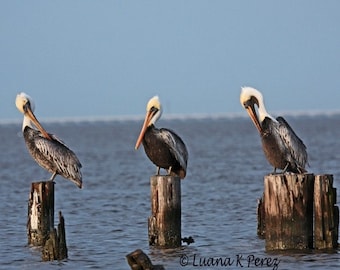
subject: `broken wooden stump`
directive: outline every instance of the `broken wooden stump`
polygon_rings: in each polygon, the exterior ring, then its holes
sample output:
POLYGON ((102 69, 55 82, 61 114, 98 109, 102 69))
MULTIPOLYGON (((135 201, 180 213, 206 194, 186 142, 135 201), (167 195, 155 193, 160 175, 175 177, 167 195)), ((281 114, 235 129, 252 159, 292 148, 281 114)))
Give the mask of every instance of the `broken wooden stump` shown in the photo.
POLYGON ((29 195, 28 208, 28 219, 27 226, 28 244, 35 246, 42 246, 45 242, 48 236, 51 229, 54 225, 54 183, 51 181, 35 182, 31 183, 31 190, 29 195))
POLYGON ((64 219, 60 211, 59 214, 59 219, 58 230, 54 229, 54 182, 50 181, 44 181, 40 182, 33 182, 31 185, 31 190, 29 195, 28 208, 28 219, 27 226, 28 244, 34 246, 39 246, 43 247, 42 252, 42 258, 44 261, 49 260, 59 260, 67 258, 67 252, 65 230, 64 219))
POLYGON ((138 249, 126 255, 127 260, 129 265, 131 268, 131 270, 164 270, 164 267, 161 265, 153 265, 150 259, 141 249, 138 249))
POLYGON ((42 254, 42 260, 45 261, 58 260, 62 260, 68 257, 67 254, 66 238, 65 233, 65 227, 64 218, 62 215, 61 210, 59 213, 59 219, 58 230, 57 230, 53 228, 50 232, 48 238, 45 243, 43 247, 42 254))
POLYGON ((333 177, 330 175, 314 176, 314 174, 271 174, 264 177, 264 193, 263 198, 259 199, 257 212, 258 220, 258 226, 257 231, 259 236, 265 238, 265 244, 267 250, 313 249, 337 248, 339 217, 339 211, 336 205, 336 191, 332 184, 333 177))
POLYGON ((148 220, 149 244, 157 247, 172 248, 181 247, 181 184, 180 177, 156 175, 150 178, 151 190, 151 215, 148 220))

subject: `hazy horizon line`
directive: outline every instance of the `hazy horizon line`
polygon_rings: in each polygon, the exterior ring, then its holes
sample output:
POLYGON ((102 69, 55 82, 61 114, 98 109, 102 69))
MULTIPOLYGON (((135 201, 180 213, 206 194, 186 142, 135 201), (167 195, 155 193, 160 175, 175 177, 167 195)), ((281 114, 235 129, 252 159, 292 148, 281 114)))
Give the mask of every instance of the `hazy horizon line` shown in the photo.
MULTIPOLYGON (((40 122, 45 123, 56 123, 79 122, 100 122, 123 121, 139 121, 144 120, 145 114, 140 114, 136 115, 122 115, 100 116, 76 116, 54 117, 43 117, 39 119, 40 122)), ((190 113, 184 114, 178 113, 166 114, 162 115, 162 120, 187 120, 194 119, 198 120, 209 119, 221 119, 225 118, 229 119, 240 118, 244 118, 248 117, 247 112, 225 112, 221 113, 190 113)), ((310 117, 317 116, 334 116, 340 114, 340 109, 338 110, 333 110, 327 111, 323 110, 295 111, 273 111, 272 115, 276 117, 280 115, 283 116, 288 116, 295 117, 306 116, 310 117)), ((14 124, 22 122, 22 118, 15 118, 11 119, 0 119, 0 124, 14 124)))

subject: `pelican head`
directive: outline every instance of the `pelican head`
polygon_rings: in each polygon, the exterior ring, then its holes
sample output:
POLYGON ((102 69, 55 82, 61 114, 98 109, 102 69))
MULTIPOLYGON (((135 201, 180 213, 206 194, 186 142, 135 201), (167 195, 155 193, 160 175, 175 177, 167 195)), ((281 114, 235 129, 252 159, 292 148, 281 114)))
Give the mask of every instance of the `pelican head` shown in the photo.
POLYGON ((25 114, 25 111, 27 111, 29 107, 31 111, 34 112, 35 106, 33 99, 30 96, 23 92, 17 94, 15 103, 17 108, 21 113, 25 114))
POLYGON ((17 94, 15 103, 17 108, 20 112, 24 114, 23 129, 22 127, 23 131, 25 127, 28 126, 32 127, 32 123, 35 125, 46 138, 50 139, 50 137, 46 131, 39 122, 34 114, 35 105, 33 100, 30 96, 23 92, 17 94))
POLYGON ((146 109, 147 113, 148 116, 149 114, 150 120, 148 126, 149 126, 155 123, 160 117, 162 113, 162 107, 158 96, 154 96, 148 101, 146 109))
POLYGON ((143 139, 145 132, 147 128, 155 123, 160 117, 162 113, 162 107, 158 96, 153 96, 148 102, 146 108, 146 114, 144 122, 139 136, 136 143, 135 147, 136 151, 139 147, 143 139))
POLYGON ((262 94, 257 89, 250 87, 243 87, 241 90, 240 98, 240 102, 242 106, 246 109, 251 119, 260 133, 262 132, 261 122, 263 121, 265 117, 269 117, 272 118, 267 112, 265 108, 262 94), (255 108, 255 104, 258 108, 258 115, 255 108))

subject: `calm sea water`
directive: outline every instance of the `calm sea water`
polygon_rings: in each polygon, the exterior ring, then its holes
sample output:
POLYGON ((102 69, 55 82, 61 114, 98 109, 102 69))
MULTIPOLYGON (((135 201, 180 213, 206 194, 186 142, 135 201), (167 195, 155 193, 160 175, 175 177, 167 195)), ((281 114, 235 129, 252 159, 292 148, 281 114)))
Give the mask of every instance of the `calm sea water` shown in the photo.
MULTIPOLYGON (((56 180, 55 211, 62 210, 66 223, 66 233, 69 256, 67 260, 59 262, 41 262, 40 250, 27 246, 26 226, 27 218, 27 202, 31 182, 46 179, 51 176, 33 161, 26 150, 21 132, 21 123, 2 124, 0 136, 1 141, 0 176, 1 181, 0 198, 0 269, 130 269, 124 256, 140 247, 152 260, 154 264, 163 264, 166 269, 239 269, 243 268, 264 269, 340 269, 340 252, 296 252, 267 253, 264 248, 265 242, 257 237, 256 231, 257 221, 256 212, 257 200, 263 193, 263 176, 273 170, 264 158, 256 129, 248 118, 224 118, 159 120, 158 126, 172 128, 184 139, 189 151, 188 175, 182 182, 182 237, 192 236, 196 243, 173 250, 161 250, 148 246, 147 218, 150 214, 150 190, 149 179, 156 169, 147 158, 142 147, 137 152, 133 149, 143 121, 108 121, 86 122, 43 123, 46 129, 62 138, 77 154, 83 165, 84 188, 80 190, 72 183, 58 176, 56 180), (211 258, 221 258, 230 265, 222 267, 201 265, 211 258), (261 266, 254 263, 257 258, 262 259, 266 264, 261 266)), ((314 116, 285 117, 307 145, 310 163, 309 171, 318 174, 328 173, 334 175, 334 184, 340 194, 340 115, 314 116)))

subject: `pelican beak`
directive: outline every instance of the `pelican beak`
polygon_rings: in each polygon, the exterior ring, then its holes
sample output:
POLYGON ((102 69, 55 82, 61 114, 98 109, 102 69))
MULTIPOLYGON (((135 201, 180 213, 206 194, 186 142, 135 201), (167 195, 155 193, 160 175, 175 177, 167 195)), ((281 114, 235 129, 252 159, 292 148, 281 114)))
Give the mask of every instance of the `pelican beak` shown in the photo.
POLYGON ((138 138, 135 146, 135 150, 137 150, 139 147, 144 137, 144 135, 148 126, 149 126, 151 120, 155 113, 154 111, 150 110, 148 111, 147 111, 142 128, 138 138))
POLYGON ((253 104, 249 104, 251 105, 246 105, 245 108, 250 117, 252 121, 261 135, 262 132, 262 128, 257 116, 255 108, 253 104))
POLYGON ((30 104, 28 101, 24 106, 24 111, 25 115, 29 117, 29 118, 40 131, 46 139, 52 140, 48 133, 47 132, 42 126, 35 116, 31 109, 30 104))

